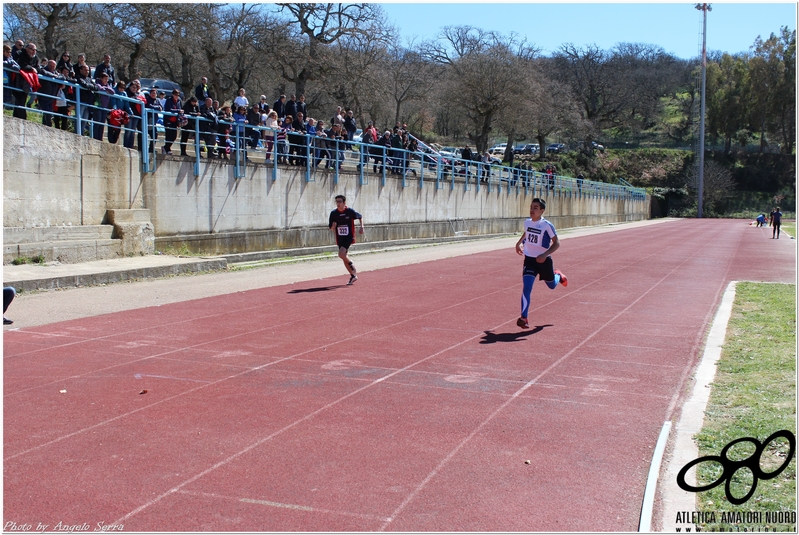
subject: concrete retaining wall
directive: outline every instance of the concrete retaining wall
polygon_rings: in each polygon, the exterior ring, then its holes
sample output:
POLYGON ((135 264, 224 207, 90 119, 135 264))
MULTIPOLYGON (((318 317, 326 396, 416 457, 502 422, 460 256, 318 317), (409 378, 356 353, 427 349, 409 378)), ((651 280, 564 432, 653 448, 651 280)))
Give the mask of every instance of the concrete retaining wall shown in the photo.
POLYGON ((108 209, 144 208, 140 187, 141 181, 138 152, 116 145, 98 141, 20 119, 5 117, 3 121, 3 182, 4 198, 3 227, 38 227, 96 225, 104 223, 108 209))
POLYGON ((649 199, 637 201, 533 190, 526 194, 523 188, 478 187, 473 182, 466 191, 462 179, 453 185, 445 180, 438 189, 432 176, 426 178, 420 189, 418 179, 409 179, 404 188, 400 179, 388 177, 384 186, 379 175, 369 174, 367 184, 360 184, 357 174, 342 172, 337 179, 332 172, 315 171, 309 183, 304 168, 281 166, 274 181, 271 167, 255 164, 248 167, 246 177, 235 180, 231 163, 203 160, 197 177, 191 160, 158 155, 156 172, 141 175, 138 152, 13 118, 4 119, 4 227, 35 227, 89 225, 108 222, 108 210, 148 209, 156 248, 186 246, 195 251, 210 253, 243 252, 277 248, 327 245, 333 238, 326 229, 328 213, 334 208, 333 197, 338 194, 346 195, 349 205, 364 215, 369 241, 447 236, 463 230, 473 234, 493 234, 519 231, 519 221, 528 216, 530 202, 534 196, 544 197, 548 203, 546 215, 559 229, 649 218, 649 199))

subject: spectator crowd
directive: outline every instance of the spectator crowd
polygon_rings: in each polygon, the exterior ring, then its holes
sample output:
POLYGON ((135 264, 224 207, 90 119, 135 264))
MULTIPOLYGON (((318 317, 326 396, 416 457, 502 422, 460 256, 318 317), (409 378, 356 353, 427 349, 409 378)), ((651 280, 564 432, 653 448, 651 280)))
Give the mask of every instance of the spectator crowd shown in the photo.
MULTIPOLYGON (((185 157, 189 140, 195 136, 205 157, 227 159, 235 146, 233 139, 237 133, 244 141, 245 159, 247 149, 266 148, 266 161, 276 152, 278 164, 305 165, 309 158, 312 166, 341 167, 346 149, 351 149, 358 126, 352 110, 337 107, 328 122, 310 117, 304 95, 281 95, 270 105, 265 94, 251 104, 244 88, 240 88, 229 104, 216 99, 206 77, 202 77, 192 94, 185 100, 179 89, 172 90, 169 97, 157 88, 143 88, 138 78, 127 82, 117 75, 110 55, 106 54, 93 70, 86 62, 85 54, 79 54, 73 64, 70 52, 63 52, 58 60, 39 60, 36 45, 19 40, 12 46, 4 44, 4 104, 13 104, 13 117, 27 119, 27 109, 37 107, 42 114, 42 124, 114 143, 123 137, 123 146, 133 149, 138 138, 138 149, 142 151, 142 110, 148 112, 149 151, 154 151, 158 130, 156 123, 162 123, 165 140, 161 153, 170 154, 180 131, 179 152, 185 157)), ((363 149, 365 161, 374 158, 374 172, 404 173, 407 169, 407 151, 416 152, 419 143, 400 123, 380 135, 370 120, 361 141, 376 146, 363 149)))

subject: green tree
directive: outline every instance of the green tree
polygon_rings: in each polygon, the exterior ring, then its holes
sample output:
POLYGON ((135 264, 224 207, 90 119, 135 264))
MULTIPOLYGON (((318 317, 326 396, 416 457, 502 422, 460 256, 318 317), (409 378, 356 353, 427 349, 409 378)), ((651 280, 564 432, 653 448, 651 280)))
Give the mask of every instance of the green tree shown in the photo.
POLYGON ((764 42, 759 36, 753 46, 754 53, 750 62, 751 98, 749 106, 751 128, 760 134, 760 149, 762 153, 768 145, 767 139, 772 137, 780 142, 784 154, 792 154, 795 135, 796 108, 795 103, 795 90, 796 32, 783 27, 779 36, 772 33, 764 42))
POLYGON ((707 134, 716 139, 721 138, 724 142, 724 152, 730 152, 733 140, 738 139, 741 130, 748 127, 747 117, 749 90, 749 78, 748 61, 745 56, 734 56, 724 53, 720 61, 709 63, 707 67, 706 110, 707 134))

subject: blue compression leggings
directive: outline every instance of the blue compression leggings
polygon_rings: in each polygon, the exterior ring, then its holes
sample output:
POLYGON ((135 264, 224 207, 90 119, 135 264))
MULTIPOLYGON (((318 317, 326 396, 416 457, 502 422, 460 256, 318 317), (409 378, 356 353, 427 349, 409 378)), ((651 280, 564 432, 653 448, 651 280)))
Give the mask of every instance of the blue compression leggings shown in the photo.
MULTIPOLYGON (((529 309, 531 294, 536 277, 532 275, 525 275, 523 278, 523 291, 521 301, 521 317, 527 318, 529 309)), ((555 274, 555 278, 551 281, 544 281, 547 287, 554 290, 560 282, 560 274, 555 274)))

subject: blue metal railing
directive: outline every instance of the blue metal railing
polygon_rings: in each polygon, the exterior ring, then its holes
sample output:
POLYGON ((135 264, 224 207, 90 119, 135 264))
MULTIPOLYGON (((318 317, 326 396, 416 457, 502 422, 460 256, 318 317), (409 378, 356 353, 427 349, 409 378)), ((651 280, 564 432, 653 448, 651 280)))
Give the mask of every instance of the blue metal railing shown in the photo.
MULTIPOLYGON (((227 145, 230 140, 234 179, 246 177, 250 151, 260 151, 263 146, 264 165, 271 165, 272 181, 277 180, 278 160, 288 158, 295 166, 304 166, 305 182, 315 182, 318 172, 332 172, 334 185, 338 183, 340 173, 345 165, 357 174, 360 185, 368 184, 369 169, 378 174, 384 187, 388 173, 401 179, 402 188, 410 186, 408 179, 411 174, 419 188, 423 188, 426 180, 434 183, 436 189, 442 189, 447 181, 452 191, 462 179, 464 191, 485 189, 489 193, 493 191, 522 192, 539 196, 550 194, 555 195, 634 200, 646 199, 645 189, 632 187, 628 182, 618 185, 544 173, 535 170, 443 156, 419 141, 421 149, 417 151, 309 135, 261 126, 222 121, 218 123, 229 132, 224 134, 210 121, 200 116, 187 116, 188 122, 180 131, 190 131, 194 137, 194 174, 200 175, 203 146, 209 158, 217 151, 227 154, 227 145), (213 145, 208 147, 208 139, 213 139, 213 145), (324 160, 325 168, 319 167, 324 160)), ((93 98, 91 104, 81 102, 80 93, 85 90, 76 84, 39 75, 41 80, 54 82, 74 89, 74 97, 67 99, 75 115, 27 107, 28 98, 35 97, 46 104, 54 101, 56 97, 40 92, 29 92, 25 99, 26 105, 19 105, 6 97, 22 90, 4 81, 4 108, 9 109, 35 111, 65 120, 78 133, 88 124, 88 135, 113 127, 95 118, 105 118, 110 110, 124 102, 141 105, 136 128, 122 127, 128 135, 129 145, 139 135, 142 172, 155 172, 158 135, 162 130, 166 133, 168 118, 180 115, 146 108, 141 100, 129 98, 123 95, 109 95, 111 108, 101 108, 93 98)))

